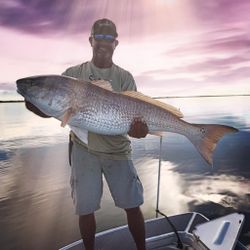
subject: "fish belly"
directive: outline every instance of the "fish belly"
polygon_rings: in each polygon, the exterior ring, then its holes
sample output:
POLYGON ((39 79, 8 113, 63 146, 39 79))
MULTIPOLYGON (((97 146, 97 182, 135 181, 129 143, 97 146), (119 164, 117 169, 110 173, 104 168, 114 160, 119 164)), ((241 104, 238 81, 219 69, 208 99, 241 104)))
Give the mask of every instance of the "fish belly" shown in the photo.
POLYGON ((69 123, 71 125, 86 129, 95 133, 110 135, 126 134, 129 130, 130 126, 134 119, 140 119, 146 123, 150 132, 158 131, 180 133, 185 133, 186 128, 186 124, 176 116, 165 110, 149 103, 122 95, 120 94, 102 90, 99 91, 95 89, 95 91, 88 93, 87 97, 82 102, 77 113, 72 117, 69 123))
POLYGON ((94 93, 90 97, 86 98, 76 114, 70 119, 69 124, 75 126, 86 129, 92 132, 101 134, 110 135, 118 135, 127 133, 129 129, 130 125, 133 120, 133 112, 131 112, 131 107, 125 101, 120 98, 117 98, 116 95, 109 95, 94 93))

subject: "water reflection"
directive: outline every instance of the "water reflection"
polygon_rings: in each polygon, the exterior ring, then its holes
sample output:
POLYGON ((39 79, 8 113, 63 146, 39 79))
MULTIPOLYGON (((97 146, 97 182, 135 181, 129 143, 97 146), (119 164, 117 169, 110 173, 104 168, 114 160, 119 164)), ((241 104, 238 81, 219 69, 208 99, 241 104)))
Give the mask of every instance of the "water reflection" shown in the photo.
MULTIPOLYGON (((1 133, 0 170, 0 236, 1 249, 55 249, 80 238, 69 189, 69 180, 70 168, 68 164, 67 147, 68 131, 61 128, 58 121, 51 119, 42 119, 26 111, 23 104, 0 104, 1 117, 0 124, 1 133)), ((221 215, 236 210, 244 213, 247 218, 241 238, 250 245, 249 231, 250 196, 250 132, 250 115, 249 98, 244 97, 240 98, 233 97, 220 99, 216 98, 206 99, 168 99, 167 102, 179 107, 185 115, 185 120, 198 123, 221 123, 239 128, 241 132, 226 136, 220 141, 214 155, 214 164, 213 169, 204 161, 191 143, 183 136, 167 133, 163 140, 162 168, 160 198, 160 209, 167 214, 173 214, 189 211, 199 211, 210 217, 221 215)), ((142 208, 146 218, 151 218, 155 216, 159 147, 159 138, 148 135, 146 139, 132 140, 133 154, 134 161, 145 191, 145 203, 142 208)), ((115 207, 108 190, 105 184, 102 202, 102 209, 97 212, 98 231, 118 225, 126 223, 124 212, 115 207)))
POLYGON ((38 146, 44 144, 48 144, 61 142, 65 142, 68 134, 68 129, 60 127, 60 122, 55 119, 45 119, 35 115, 31 112, 28 112, 25 108, 24 103, 0 103, 0 112, 1 116, 0 125, 0 146, 3 142, 5 148, 17 148, 22 145, 27 146, 31 144, 30 146, 38 146))
MULTIPOLYGON (((161 165, 161 174, 160 191, 160 195, 159 199, 160 201, 160 207, 165 210, 165 212, 169 214, 173 214, 182 212, 187 211, 187 205, 188 197, 183 197, 183 181, 180 175, 171 170, 176 166, 169 161, 163 161, 161 165), (169 201, 166 205, 165 201, 169 201)), ((144 187, 145 200, 145 204, 151 208, 154 213, 156 205, 156 198, 158 178, 158 160, 150 158, 144 158, 139 161, 135 161, 137 167, 139 171, 139 175, 142 183, 148 183, 144 187), (150 174, 150 181, 149 178, 149 172, 150 174)))

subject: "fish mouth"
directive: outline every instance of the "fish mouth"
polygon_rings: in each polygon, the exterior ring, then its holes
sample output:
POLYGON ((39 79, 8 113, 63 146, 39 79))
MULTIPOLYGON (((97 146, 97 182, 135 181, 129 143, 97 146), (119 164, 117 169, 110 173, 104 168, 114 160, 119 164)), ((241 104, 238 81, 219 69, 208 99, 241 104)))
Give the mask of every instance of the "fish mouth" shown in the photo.
POLYGON ((21 78, 17 80, 16 81, 17 86, 27 85, 27 84, 31 85, 32 83, 32 78, 28 77, 24 78, 21 78))
POLYGON ((28 78, 20 78, 22 79, 18 79, 16 82, 17 90, 17 92, 20 94, 25 97, 25 95, 30 87, 32 86, 32 80, 28 78))
POLYGON ((20 95, 24 95, 25 89, 25 83, 23 79, 18 79, 16 82, 17 89, 17 93, 22 94, 20 95))

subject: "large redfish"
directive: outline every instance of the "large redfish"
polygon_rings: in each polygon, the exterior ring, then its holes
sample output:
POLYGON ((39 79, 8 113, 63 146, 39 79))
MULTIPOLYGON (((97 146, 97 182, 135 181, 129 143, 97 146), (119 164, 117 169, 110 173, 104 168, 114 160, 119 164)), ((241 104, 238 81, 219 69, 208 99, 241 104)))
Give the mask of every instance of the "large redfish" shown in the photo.
POLYGON ((219 139, 226 134, 238 131, 237 129, 225 125, 209 124, 191 124, 181 119, 183 116, 179 110, 172 106, 153 99, 138 92, 128 91, 119 93, 112 91, 111 85, 107 82, 102 81, 88 82, 69 77, 58 75, 45 75, 39 76, 29 77, 17 80, 17 90, 25 99, 33 104, 44 113, 61 121, 63 126, 67 124, 88 130, 92 132, 107 135, 113 135, 126 134, 129 130, 131 123, 135 118, 140 119, 147 124, 150 133, 155 134, 160 134, 163 132, 171 132, 181 134, 187 137, 193 144, 209 164, 212 164, 212 154, 219 139))

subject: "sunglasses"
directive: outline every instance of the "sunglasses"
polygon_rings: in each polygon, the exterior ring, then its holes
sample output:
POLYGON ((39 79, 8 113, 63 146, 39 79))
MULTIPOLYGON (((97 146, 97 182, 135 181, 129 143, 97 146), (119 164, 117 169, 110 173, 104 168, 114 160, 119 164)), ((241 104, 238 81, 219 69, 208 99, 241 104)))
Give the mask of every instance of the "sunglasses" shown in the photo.
POLYGON ((96 41, 99 41, 104 40, 109 42, 113 42, 115 40, 115 36, 111 35, 101 34, 94 34, 93 36, 96 41))

